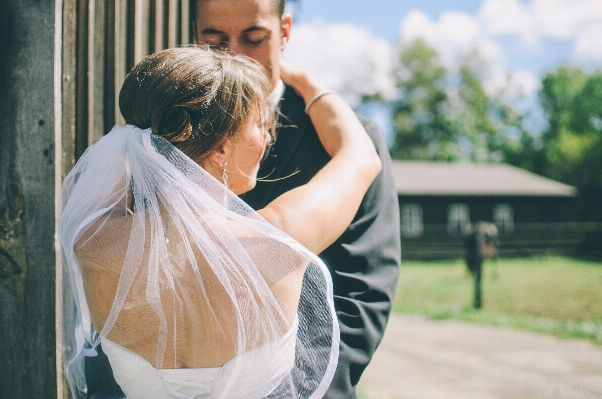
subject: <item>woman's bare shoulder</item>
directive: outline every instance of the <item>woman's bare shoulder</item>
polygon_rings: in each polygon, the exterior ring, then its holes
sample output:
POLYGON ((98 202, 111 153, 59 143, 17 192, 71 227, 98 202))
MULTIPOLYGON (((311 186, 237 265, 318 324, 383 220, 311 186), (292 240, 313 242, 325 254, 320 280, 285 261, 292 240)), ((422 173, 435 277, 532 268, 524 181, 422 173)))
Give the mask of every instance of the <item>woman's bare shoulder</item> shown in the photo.
POLYGON ((111 263, 120 258, 123 260, 129 244, 133 220, 133 216, 125 212, 118 210, 113 210, 93 221, 76 240, 74 247, 75 253, 80 261, 85 260, 95 263, 101 262, 111 263))

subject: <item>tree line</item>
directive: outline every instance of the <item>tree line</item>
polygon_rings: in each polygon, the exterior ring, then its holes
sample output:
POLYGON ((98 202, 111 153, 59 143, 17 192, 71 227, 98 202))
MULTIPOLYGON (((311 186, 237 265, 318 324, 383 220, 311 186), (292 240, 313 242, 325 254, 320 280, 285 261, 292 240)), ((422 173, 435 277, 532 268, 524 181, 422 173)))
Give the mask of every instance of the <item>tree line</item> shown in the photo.
POLYGON ((602 69, 589 72, 575 67, 561 66, 543 76, 537 98, 543 112, 545 121, 536 127, 529 123, 530 112, 520 108, 520 101, 524 97, 511 82, 494 91, 485 86, 489 66, 476 51, 467 54, 452 71, 442 64, 440 54, 423 40, 419 39, 400 48, 394 69, 394 79, 398 95, 392 102, 394 139, 390 149, 392 158, 401 160, 456 161, 507 163, 576 187, 579 191, 579 216, 582 221, 602 221, 602 69))

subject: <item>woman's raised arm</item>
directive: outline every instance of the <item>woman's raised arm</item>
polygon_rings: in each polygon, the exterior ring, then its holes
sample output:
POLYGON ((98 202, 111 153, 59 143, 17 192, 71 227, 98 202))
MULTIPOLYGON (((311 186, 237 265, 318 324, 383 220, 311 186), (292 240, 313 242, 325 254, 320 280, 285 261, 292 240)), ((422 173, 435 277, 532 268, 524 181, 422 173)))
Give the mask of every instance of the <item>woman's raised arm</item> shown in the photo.
POLYGON ((330 245, 342 234, 352 221, 368 188, 381 170, 381 163, 371 140, 351 108, 337 95, 332 94, 328 89, 310 76, 283 63, 281 70, 281 76, 285 83, 293 87, 309 106, 307 111, 325 149, 332 159, 306 184, 284 193, 258 212, 269 222, 295 239, 314 253, 318 254, 330 245))

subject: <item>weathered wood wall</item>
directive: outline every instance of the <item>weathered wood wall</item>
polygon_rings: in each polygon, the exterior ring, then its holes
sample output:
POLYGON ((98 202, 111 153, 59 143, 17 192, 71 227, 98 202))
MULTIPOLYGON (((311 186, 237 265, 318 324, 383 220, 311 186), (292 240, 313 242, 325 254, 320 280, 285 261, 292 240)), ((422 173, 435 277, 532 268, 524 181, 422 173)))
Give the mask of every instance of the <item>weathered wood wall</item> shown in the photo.
MULTIPOLYGON (((56 0, 62 4, 62 24, 63 124, 63 134, 73 141, 74 162, 88 146, 98 140, 111 129, 114 124, 123 123, 118 106, 118 94, 126 75, 131 68, 149 54, 170 47, 191 43, 191 31, 189 22, 190 0, 56 0)), ((68 171, 72 166, 72 162, 65 167, 68 171)))
POLYGON ((191 42, 189 18, 190 0, 0 0, 0 344, 0 398, 66 398, 70 396, 63 377, 61 359, 66 350, 62 322, 69 310, 68 285, 57 264, 55 248, 55 228, 61 182, 85 149, 106 134, 114 124, 122 122, 117 105, 118 92, 127 72, 146 55, 155 51, 191 42))
POLYGON ((0 398, 55 398, 57 394, 55 319, 55 252, 54 243, 55 209, 55 113, 54 103, 55 1, 25 0, 16 1, 0 0, 0 398))

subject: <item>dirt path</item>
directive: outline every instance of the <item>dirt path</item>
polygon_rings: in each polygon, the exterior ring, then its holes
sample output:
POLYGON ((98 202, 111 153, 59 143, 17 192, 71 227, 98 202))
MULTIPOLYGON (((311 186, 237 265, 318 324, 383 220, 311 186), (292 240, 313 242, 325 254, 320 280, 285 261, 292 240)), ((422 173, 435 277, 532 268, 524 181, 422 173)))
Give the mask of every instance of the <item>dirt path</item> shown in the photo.
POLYGON ((502 328, 476 325, 454 321, 436 321, 416 316, 392 315, 382 343, 360 381, 360 387, 380 398, 397 399, 602 399, 602 348, 586 342, 577 340, 562 340, 544 335, 502 328))

